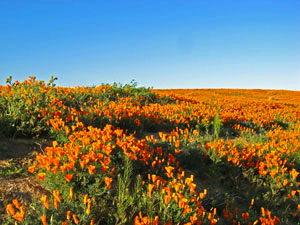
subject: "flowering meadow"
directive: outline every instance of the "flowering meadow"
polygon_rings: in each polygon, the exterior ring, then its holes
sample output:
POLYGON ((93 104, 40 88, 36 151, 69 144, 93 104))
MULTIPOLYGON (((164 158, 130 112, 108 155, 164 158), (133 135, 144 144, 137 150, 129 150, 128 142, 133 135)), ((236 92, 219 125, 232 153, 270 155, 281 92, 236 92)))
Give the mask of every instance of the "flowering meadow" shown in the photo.
POLYGON ((126 84, 104 84, 92 87, 77 87, 69 88, 56 86, 54 77, 48 82, 38 81, 33 75, 21 82, 14 81, 9 77, 5 86, 0 86, 0 137, 17 138, 21 137, 32 138, 44 137, 51 141, 52 145, 44 148, 26 170, 39 181, 46 191, 39 199, 33 199, 28 206, 21 204, 21 199, 12 199, 5 207, 6 213, 0 224, 52 225, 83 224, 81 225, 116 224, 154 225, 163 224, 201 224, 205 225, 224 224, 243 225, 300 224, 300 91, 223 89, 185 89, 155 90, 138 86, 133 82, 126 84))

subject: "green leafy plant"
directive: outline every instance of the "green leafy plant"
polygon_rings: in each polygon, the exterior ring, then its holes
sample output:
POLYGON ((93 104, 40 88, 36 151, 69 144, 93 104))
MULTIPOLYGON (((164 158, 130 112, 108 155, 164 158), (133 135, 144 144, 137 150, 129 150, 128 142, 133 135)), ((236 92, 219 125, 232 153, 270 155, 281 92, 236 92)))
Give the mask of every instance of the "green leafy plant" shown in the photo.
POLYGON ((218 139, 219 139, 219 136, 221 131, 222 125, 222 121, 219 115, 217 113, 214 118, 213 125, 213 129, 215 138, 218 139))

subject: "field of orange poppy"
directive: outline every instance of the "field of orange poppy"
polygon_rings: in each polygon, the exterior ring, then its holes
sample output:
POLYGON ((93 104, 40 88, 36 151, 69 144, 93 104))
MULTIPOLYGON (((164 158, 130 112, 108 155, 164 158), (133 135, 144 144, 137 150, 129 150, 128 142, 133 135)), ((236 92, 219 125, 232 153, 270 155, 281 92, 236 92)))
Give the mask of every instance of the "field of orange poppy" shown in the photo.
POLYGON ((36 138, 43 137, 51 141, 52 145, 44 148, 30 164, 26 170, 35 177, 47 191, 39 199, 35 199, 25 207, 19 203, 20 199, 14 199, 6 205, 6 214, 2 224, 149 224, 248 224, 299 224, 300 212, 300 111, 300 91, 270 90, 216 89, 181 89, 159 90, 138 87, 134 84, 124 85, 115 85, 104 84, 94 87, 78 87, 72 88, 56 87, 55 83, 56 79, 52 77, 48 84, 32 76, 22 82, 14 81, 8 77, 6 86, 0 86, 0 135, 4 138, 36 138))

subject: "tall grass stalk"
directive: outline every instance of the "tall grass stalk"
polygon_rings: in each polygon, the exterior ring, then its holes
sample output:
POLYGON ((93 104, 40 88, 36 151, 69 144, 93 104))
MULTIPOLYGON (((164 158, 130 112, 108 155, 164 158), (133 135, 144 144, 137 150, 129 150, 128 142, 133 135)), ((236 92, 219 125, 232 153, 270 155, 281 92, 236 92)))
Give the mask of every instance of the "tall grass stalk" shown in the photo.
POLYGON ((213 126, 214 132, 214 137, 217 139, 219 139, 221 129, 222 125, 222 122, 220 116, 219 118, 219 114, 216 114, 214 118, 213 126))
POLYGON ((125 167, 123 175, 118 174, 118 191, 117 204, 116 202, 117 208, 117 212, 115 216, 116 220, 116 224, 125 224, 127 221, 128 217, 127 212, 129 208, 133 205, 135 199, 133 194, 132 196, 129 191, 130 182, 132 177, 133 170, 131 160, 127 157, 126 156, 124 167, 125 167))

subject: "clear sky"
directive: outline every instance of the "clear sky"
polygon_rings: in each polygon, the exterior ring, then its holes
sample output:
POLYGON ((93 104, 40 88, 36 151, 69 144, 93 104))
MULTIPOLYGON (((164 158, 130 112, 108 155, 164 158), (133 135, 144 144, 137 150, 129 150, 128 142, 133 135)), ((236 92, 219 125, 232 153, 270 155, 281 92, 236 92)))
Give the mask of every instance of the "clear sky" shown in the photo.
POLYGON ((0 0, 0 84, 4 84, 7 76, 12 75, 14 79, 21 81, 30 75, 35 75, 38 79, 49 81, 51 74, 58 77, 57 84, 61 86, 94 85, 117 82, 128 83, 133 79, 137 81, 139 86, 159 88, 252 88, 300 90, 300 0, 165 0, 129 0, 125 1, 109 0, 104 1, 90 0, 0 0))

